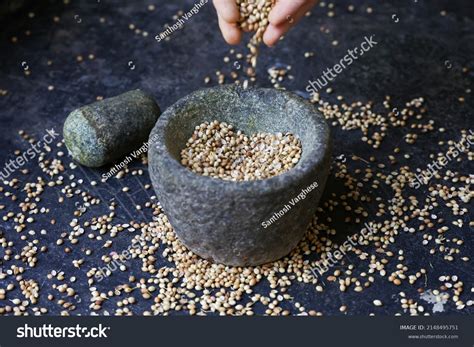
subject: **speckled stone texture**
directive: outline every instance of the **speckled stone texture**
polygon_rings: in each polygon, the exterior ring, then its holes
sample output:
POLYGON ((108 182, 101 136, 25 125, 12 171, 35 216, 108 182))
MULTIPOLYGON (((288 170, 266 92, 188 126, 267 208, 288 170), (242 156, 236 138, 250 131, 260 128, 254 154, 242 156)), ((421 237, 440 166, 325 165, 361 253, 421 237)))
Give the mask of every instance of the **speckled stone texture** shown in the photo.
POLYGON ((63 130, 65 143, 73 158, 82 165, 90 167, 99 167, 124 157, 130 152, 134 150, 147 141, 150 132, 160 115, 160 108, 152 97, 140 90, 133 90, 113 97, 84 106, 71 112, 65 121, 63 130))
POLYGON ((161 116, 151 134, 155 140, 151 145, 149 155, 149 169, 154 188, 166 213, 178 236, 189 249, 204 258, 217 263, 238 266, 263 264, 280 258, 289 253, 303 236, 317 206, 327 179, 331 158, 331 136, 326 122, 313 105, 293 94, 272 89, 252 89, 246 90, 233 86, 225 86, 198 91, 178 101, 161 116), (231 182, 199 175, 182 166, 180 162, 180 152, 184 147, 195 126, 215 119, 230 123, 247 134, 263 131, 272 133, 281 132, 291 132, 301 139, 303 151, 300 161, 293 169, 281 175, 264 180, 240 182, 231 182), (292 206, 289 202, 315 181, 319 185, 304 198, 292 206), (281 211, 286 205, 291 207, 286 213, 268 226, 267 221, 277 212, 281 211))

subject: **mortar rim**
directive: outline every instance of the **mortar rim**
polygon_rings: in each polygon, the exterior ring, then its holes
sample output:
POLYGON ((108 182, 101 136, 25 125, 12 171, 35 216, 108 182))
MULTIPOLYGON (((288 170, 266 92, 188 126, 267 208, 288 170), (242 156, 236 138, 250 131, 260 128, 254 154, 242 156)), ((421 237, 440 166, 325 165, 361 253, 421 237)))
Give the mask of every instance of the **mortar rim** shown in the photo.
POLYGON ((262 193, 283 190, 289 186, 298 185, 314 167, 321 167, 331 149, 330 129, 321 112, 313 105, 305 99, 291 92, 267 88, 250 87, 246 89, 235 85, 226 85, 200 89, 191 93, 180 99, 166 109, 160 117, 151 132, 150 137, 153 141, 150 146, 150 163, 152 168, 155 159, 160 167, 167 166, 169 171, 175 173, 176 177, 182 177, 183 181, 191 182, 187 185, 204 186, 217 190, 234 191, 253 191, 257 190, 262 193), (303 156, 296 166, 282 174, 261 180, 245 181, 231 181, 198 174, 186 167, 170 153, 165 139, 168 124, 183 106, 197 99, 205 98, 205 94, 211 91, 218 91, 229 90, 236 93, 239 97, 243 94, 258 91, 275 94, 281 97, 285 97, 287 101, 294 100, 305 106, 308 119, 320 125, 321 132, 313 134, 322 138, 316 142, 321 146, 310 148, 307 156, 303 156))

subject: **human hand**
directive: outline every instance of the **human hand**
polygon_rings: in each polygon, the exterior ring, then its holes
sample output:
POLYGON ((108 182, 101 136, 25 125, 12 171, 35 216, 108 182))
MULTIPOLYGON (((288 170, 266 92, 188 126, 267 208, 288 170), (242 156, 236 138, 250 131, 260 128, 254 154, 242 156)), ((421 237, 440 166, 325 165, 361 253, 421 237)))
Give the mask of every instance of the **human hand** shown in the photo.
POLYGON ((290 30, 305 14, 308 11, 315 6, 318 0, 277 0, 276 4, 269 15, 269 24, 264 34, 263 41, 268 46, 272 46, 276 44, 280 38, 290 30))
MULTIPOLYGON (((276 3, 269 16, 269 24, 264 34, 263 39, 264 43, 269 46, 275 45, 282 36, 304 16, 306 12, 310 10, 317 2, 317 0, 277 0, 276 3)), ((235 0, 213 0, 218 16, 220 29, 226 42, 233 45, 240 42, 242 35, 242 31, 239 26, 239 18, 240 20, 239 10, 235 0)))
POLYGON ((239 10, 235 0, 212 0, 218 16, 219 27, 226 42, 232 45, 237 45, 240 41, 242 36, 242 32, 239 26, 239 22, 240 18, 239 10))

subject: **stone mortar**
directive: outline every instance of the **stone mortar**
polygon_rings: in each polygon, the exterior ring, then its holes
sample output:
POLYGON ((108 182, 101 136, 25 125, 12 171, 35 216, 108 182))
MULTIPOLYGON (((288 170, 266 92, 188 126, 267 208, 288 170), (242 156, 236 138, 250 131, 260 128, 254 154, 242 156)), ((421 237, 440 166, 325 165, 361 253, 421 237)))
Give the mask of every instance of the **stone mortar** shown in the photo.
POLYGON ((151 179, 159 200, 178 236, 185 246, 200 256, 213 262, 235 266, 252 266, 274 261, 288 254, 300 241, 313 217, 324 188, 330 168, 332 149, 330 130, 323 117, 312 104, 294 94, 273 89, 243 89, 237 86, 220 86, 195 92, 181 99, 162 114, 150 135, 149 166, 151 179), (283 174, 265 180, 234 182, 203 176, 190 171, 180 163, 180 153, 197 125, 211 120, 226 121, 248 135, 261 131, 272 133, 281 132, 291 132, 301 139, 303 150, 301 159, 294 168, 283 174), (319 186, 307 194, 306 198, 293 205, 289 202, 314 182, 319 186), (268 226, 268 222, 275 213, 284 209, 285 205, 290 206, 289 210, 268 226))

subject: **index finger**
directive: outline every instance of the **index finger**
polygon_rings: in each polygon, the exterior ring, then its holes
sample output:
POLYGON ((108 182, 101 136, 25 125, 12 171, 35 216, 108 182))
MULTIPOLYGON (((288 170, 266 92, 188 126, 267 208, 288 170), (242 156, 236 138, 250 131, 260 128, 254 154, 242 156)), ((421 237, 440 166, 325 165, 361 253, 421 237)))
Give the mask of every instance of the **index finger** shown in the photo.
POLYGON ((272 10, 269 15, 269 22, 275 26, 278 26, 286 22, 288 22, 289 18, 294 18, 299 10, 303 6, 307 3, 307 0, 277 0, 276 4, 272 10))
POLYGON ((218 14, 223 20, 229 23, 236 23, 239 21, 240 17, 239 10, 238 8, 235 0, 213 0, 214 7, 215 7, 218 14))

